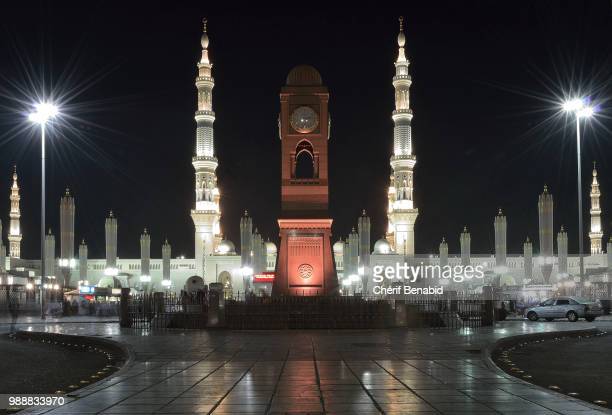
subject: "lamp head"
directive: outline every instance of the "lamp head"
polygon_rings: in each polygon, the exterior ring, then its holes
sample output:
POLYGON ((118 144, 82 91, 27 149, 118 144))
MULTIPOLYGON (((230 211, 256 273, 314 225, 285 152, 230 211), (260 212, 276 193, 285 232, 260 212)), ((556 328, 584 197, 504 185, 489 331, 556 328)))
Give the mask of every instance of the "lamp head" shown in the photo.
POLYGON ((583 109, 585 105, 583 99, 570 99, 572 100, 565 101, 563 104, 563 110, 567 112, 577 112, 583 109))
POLYGON ((35 111, 29 114, 28 118, 32 122, 40 124, 46 124, 47 121, 57 116, 59 113, 58 107, 50 103, 46 102, 42 102, 34 105, 35 111))

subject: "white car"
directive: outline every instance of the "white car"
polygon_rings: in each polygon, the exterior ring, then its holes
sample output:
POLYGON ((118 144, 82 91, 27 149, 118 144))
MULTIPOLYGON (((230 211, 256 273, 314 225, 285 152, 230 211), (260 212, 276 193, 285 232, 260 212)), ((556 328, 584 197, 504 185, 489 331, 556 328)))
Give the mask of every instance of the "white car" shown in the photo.
POLYGON ((548 321, 552 321, 557 318, 566 318, 573 323, 580 318, 584 318, 590 322, 594 321, 596 317, 600 316, 604 313, 602 307, 599 301, 593 301, 576 297, 557 297, 548 299, 537 306, 527 309, 525 313, 526 317, 531 321, 536 321, 541 318, 543 318, 548 321))

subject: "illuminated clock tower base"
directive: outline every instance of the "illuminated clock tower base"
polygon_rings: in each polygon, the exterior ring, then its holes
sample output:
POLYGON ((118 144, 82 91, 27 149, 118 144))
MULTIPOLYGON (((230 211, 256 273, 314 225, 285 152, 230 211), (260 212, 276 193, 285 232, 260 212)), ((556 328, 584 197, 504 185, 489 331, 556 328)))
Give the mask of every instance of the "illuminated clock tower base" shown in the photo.
POLYGON ((332 219, 279 219, 280 235, 280 252, 277 263, 276 275, 273 290, 273 295, 290 295, 303 296, 332 295, 336 293, 338 286, 335 265, 332 257, 331 234, 332 219))

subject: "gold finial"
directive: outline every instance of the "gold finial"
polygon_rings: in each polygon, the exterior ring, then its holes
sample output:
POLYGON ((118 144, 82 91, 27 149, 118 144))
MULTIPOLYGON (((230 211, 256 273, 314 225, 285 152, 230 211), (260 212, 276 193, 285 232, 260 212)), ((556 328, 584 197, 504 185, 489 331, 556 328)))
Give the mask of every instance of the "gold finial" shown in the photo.
POLYGON ((67 187, 65 191, 65 195, 67 196, 70 196, 70 191, 68 187, 67 187))
POLYGON ((203 26, 203 32, 206 33, 207 33, 207 19, 205 16, 202 20, 203 26))
POLYGON ((145 236, 148 232, 147 228, 145 226, 144 231, 145 236))
POLYGON ((399 20, 398 18, 400 28, 400 32, 403 32, 403 22, 404 18, 403 16, 399 16, 399 20))
POLYGON ((366 216, 366 211, 364 208, 362 211, 362 216, 366 216))
POLYGON ((109 217, 111 218, 115 217, 114 216, 113 210, 110 210, 109 217))
POLYGON ((442 243, 444 243, 445 245, 446 241, 444 236, 442 239, 442 243))
POLYGON ((463 232, 466 233, 468 232, 467 227, 468 226, 464 226, 463 232))
POLYGON ((526 242, 526 243, 530 243, 530 239, 527 235, 526 242))
POLYGON ((248 216, 248 211, 246 208, 244 211, 244 216, 248 216))
POLYGON ((81 245, 85 245, 86 243, 85 244, 85 240, 83 237, 81 244, 81 245))
POLYGON ((562 224, 561 227, 560 232, 564 232, 564 227, 562 224))
POLYGON ((501 207, 500 207, 498 211, 498 216, 502 216, 503 214, 501 207))
POLYGON ((548 193, 548 189, 547 184, 544 184, 544 193, 548 193))
POLYGON ((50 227, 48 230, 48 235, 51 235, 52 234, 51 229, 50 227))

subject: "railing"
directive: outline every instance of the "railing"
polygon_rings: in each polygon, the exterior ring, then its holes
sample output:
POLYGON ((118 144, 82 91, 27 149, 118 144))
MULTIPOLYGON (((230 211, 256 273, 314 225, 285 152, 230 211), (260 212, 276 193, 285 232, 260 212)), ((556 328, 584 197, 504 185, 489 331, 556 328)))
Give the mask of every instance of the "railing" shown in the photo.
POLYGON ((181 294, 161 293, 146 293, 129 296, 127 306, 128 320, 132 328, 144 329, 157 328, 178 328, 197 329, 206 327, 208 307, 207 297, 204 292, 192 293, 188 293, 182 292, 181 294))

